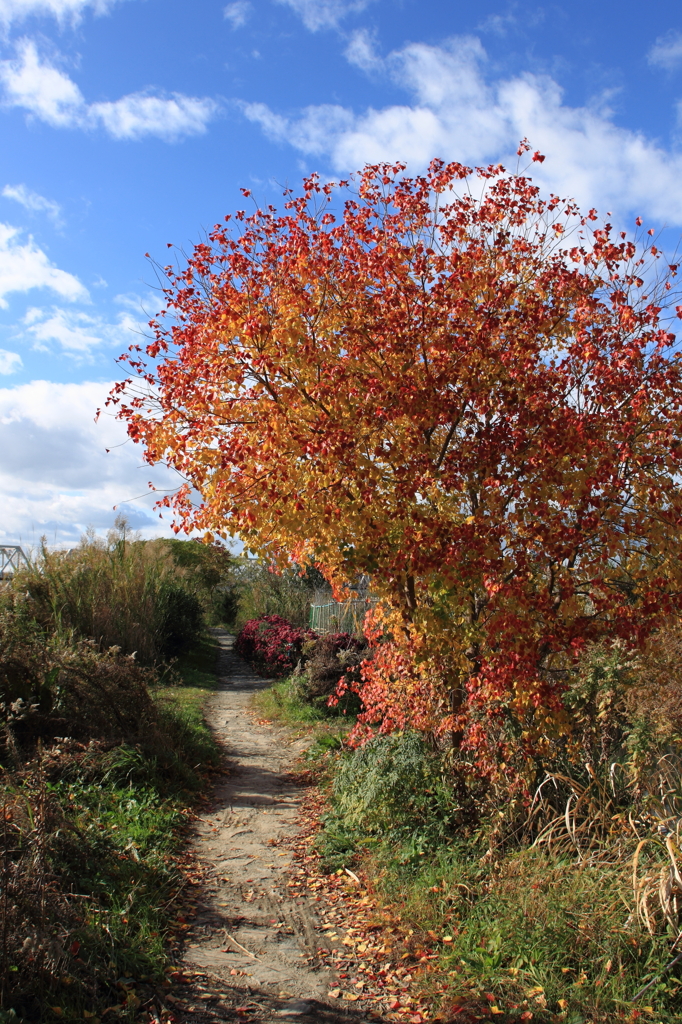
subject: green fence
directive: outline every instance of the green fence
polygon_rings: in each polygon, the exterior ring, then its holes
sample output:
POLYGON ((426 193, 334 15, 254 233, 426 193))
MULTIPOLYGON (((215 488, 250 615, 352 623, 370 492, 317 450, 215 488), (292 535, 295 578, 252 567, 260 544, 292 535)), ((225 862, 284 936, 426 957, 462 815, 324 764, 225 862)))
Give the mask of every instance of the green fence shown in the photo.
POLYGON ((318 605, 312 605, 310 609, 310 627, 317 632, 322 634, 332 632, 362 633, 364 621, 366 614, 376 603, 376 598, 356 598, 343 602, 331 601, 327 603, 318 605))

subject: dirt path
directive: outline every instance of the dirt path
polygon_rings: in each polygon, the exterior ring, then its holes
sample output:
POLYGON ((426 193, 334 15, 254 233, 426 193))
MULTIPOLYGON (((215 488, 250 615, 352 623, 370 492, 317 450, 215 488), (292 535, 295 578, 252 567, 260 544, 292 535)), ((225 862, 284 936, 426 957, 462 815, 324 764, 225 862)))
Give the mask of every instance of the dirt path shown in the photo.
POLYGON ((272 843, 295 833, 301 792, 288 772, 307 742, 293 739, 286 731, 270 725, 260 725, 248 711, 253 694, 269 684, 255 675, 232 651, 233 637, 215 630, 221 649, 218 668, 220 686, 206 708, 207 719, 227 750, 231 769, 216 785, 211 806, 199 822, 193 848, 207 870, 206 884, 186 939, 183 962, 187 970, 204 970, 211 982, 203 994, 199 985, 190 994, 195 1004, 183 1020, 321 1021, 330 1024, 363 1024, 368 1018, 352 1006, 345 1008, 326 995, 334 986, 334 975, 316 963, 316 934, 320 926, 312 900, 288 895, 287 870, 292 856, 272 843))

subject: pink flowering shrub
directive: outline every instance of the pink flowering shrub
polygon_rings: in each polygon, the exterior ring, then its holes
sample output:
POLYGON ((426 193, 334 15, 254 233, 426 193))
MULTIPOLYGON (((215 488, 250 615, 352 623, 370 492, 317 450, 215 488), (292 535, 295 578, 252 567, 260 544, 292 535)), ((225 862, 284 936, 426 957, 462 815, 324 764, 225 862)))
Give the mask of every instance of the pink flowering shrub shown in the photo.
POLYGON ((305 642, 318 640, 317 634, 311 630, 295 626, 279 615, 264 615, 246 622, 236 638, 235 651, 239 656, 254 664, 267 675, 284 676, 292 671, 302 656, 302 647, 305 642))

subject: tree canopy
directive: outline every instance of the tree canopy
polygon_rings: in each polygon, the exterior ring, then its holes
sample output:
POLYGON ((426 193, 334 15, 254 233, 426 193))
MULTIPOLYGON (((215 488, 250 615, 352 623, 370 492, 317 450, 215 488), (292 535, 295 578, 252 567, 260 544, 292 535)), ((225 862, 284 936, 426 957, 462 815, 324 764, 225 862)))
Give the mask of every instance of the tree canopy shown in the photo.
POLYGON ((544 730, 561 725, 563 680, 582 644, 606 634, 638 642, 682 604, 681 484, 682 371, 673 328, 676 267, 665 262, 649 235, 631 238, 556 196, 543 197, 527 174, 434 161, 424 176, 407 177, 401 164, 368 166, 355 179, 327 185, 309 176, 299 197, 287 192, 283 214, 272 208, 226 217, 181 265, 164 267, 164 310, 151 324, 154 339, 126 354, 133 375, 111 393, 134 441, 144 444, 146 461, 170 463, 188 483, 162 502, 173 508, 178 528, 240 536, 247 546, 280 564, 313 561, 338 588, 364 572, 383 601, 372 624, 378 652, 364 672, 365 724, 456 730, 485 760, 493 732, 504 742, 538 743, 544 730))

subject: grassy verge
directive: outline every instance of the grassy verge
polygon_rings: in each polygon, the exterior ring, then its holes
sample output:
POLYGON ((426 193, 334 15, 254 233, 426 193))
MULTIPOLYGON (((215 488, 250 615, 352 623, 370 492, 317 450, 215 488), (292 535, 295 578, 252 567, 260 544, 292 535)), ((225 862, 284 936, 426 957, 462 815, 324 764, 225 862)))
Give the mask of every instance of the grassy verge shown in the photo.
POLYGON ((0 952, 3 1008, 0 1019, 33 1021, 134 1020, 144 1004, 164 982, 169 963, 165 942, 177 912, 176 899, 188 882, 183 847, 186 826, 211 770, 219 765, 219 752, 202 716, 202 704, 215 685, 216 644, 207 637, 176 665, 176 684, 160 686, 151 692, 156 712, 153 733, 137 744, 56 740, 19 771, 5 772, 2 781, 5 816, 5 849, 14 845, 11 858, 5 855, 1 867, 5 887, 15 906, 4 906, 4 934, 0 936, 0 952), (26 938, 16 952, 6 933, 14 924, 26 938))
MULTIPOLYGON (((668 973, 635 1004, 632 997, 657 975, 670 958, 670 935, 651 935, 632 922, 627 902, 631 892, 631 869, 628 863, 580 865, 533 849, 515 850, 493 865, 482 864, 476 844, 456 844, 427 852, 415 863, 414 844, 401 846, 378 840, 370 851, 364 843, 355 844, 355 867, 370 879, 376 892, 397 911, 405 927, 430 936, 441 957, 420 980, 434 1007, 447 1015, 459 1007, 473 1011, 480 1020, 529 1020, 575 1024, 632 1020, 637 1016, 670 1024, 681 1019, 680 978, 668 973)), ((340 847, 346 863, 353 863, 348 829, 343 830, 340 847)), ((338 845, 338 830, 328 824, 324 842, 338 845)))
POLYGON ((300 733, 310 733, 312 741, 311 751, 313 755, 331 746, 336 748, 355 722, 354 718, 334 708, 328 708, 325 697, 314 702, 304 699, 295 676, 277 681, 254 697, 254 704, 263 717, 281 724, 300 733))
MULTIPOLYGON (((633 857, 637 843, 614 830, 612 840, 577 855, 569 842, 555 850, 518 844, 490 853, 486 827, 470 830, 449 816, 433 753, 418 737, 400 736, 374 741, 362 750, 329 757, 330 807, 317 845, 330 869, 354 865, 408 929, 429 938, 439 957, 420 978, 435 1012, 470 1011, 480 1020, 533 1020, 547 1024, 591 1024, 630 1020, 640 1016, 667 1024, 681 1020, 682 984, 680 964, 666 972, 677 930, 665 924, 651 899, 649 928, 637 915, 633 890, 633 857), (632 999, 653 980, 638 1002, 632 999)), ((658 880, 668 877, 664 844, 649 843, 639 870, 658 880)))

